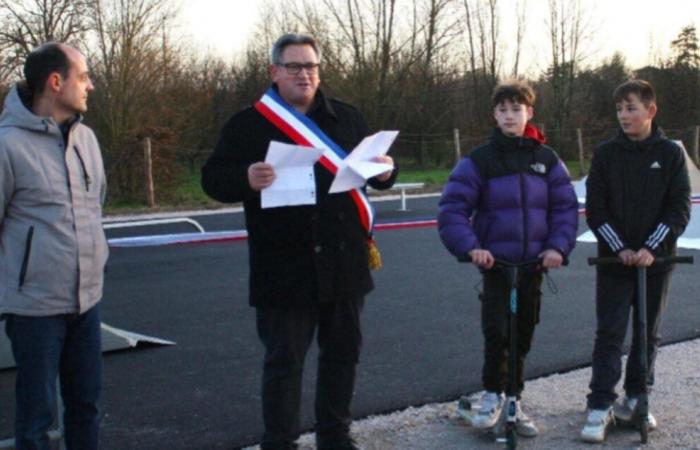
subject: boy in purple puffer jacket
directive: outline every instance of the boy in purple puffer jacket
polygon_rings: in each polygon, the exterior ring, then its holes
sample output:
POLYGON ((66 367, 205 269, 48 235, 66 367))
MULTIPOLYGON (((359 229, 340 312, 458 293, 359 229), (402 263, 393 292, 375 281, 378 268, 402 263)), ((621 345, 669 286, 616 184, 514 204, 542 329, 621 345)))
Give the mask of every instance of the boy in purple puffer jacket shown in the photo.
MULTIPOLYGON (((477 428, 490 428, 496 424, 504 404, 504 393, 507 384, 508 312, 509 284, 504 273, 493 268, 495 259, 516 263, 541 258, 543 269, 558 268, 574 247, 578 222, 578 204, 567 170, 552 148, 544 145, 544 135, 528 122, 532 118, 535 95, 531 87, 522 81, 511 81, 497 86, 491 99, 497 124, 488 143, 475 148, 454 169, 443 192, 439 208, 438 223, 441 240, 450 252, 459 258, 469 257, 483 272, 483 283, 481 324, 485 342, 482 381, 485 390, 479 411, 471 423, 477 428)), ((519 301, 517 321, 518 336, 517 395, 519 399, 524 386, 523 371, 524 360, 530 348, 535 327, 539 320, 542 271, 532 271, 521 277, 518 291, 519 301)), ((518 400, 516 430, 520 435, 532 437, 538 434, 537 426, 523 413, 518 400)))

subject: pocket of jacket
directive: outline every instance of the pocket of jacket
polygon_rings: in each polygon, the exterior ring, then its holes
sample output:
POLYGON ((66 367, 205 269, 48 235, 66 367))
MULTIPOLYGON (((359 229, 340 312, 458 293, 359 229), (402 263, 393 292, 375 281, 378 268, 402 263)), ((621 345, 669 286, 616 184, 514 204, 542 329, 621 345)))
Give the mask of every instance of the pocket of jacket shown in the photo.
POLYGON ((28 230, 26 239, 25 244, 25 249, 20 270, 19 276, 18 289, 21 291, 25 281, 27 269, 31 251, 32 246, 32 242, 34 230, 34 226, 30 226, 28 230))

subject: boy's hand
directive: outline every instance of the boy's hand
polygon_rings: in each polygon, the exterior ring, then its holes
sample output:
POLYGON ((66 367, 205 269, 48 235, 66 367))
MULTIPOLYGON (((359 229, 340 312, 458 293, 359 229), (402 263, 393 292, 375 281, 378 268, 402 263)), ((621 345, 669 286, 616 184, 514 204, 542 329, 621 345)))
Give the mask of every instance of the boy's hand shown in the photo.
POLYGON ((636 265, 637 261, 637 253, 630 249, 626 249, 619 252, 618 255, 624 266, 632 266, 636 265))
POLYGON ((655 258, 651 252, 646 248, 641 248, 636 254, 637 266, 649 267, 654 263, 655 258))
POLYGON ((486 269, 490 269, 493 267, 495 260, 493 256, 490 251, 481 249, 474 249, 468 253, 473 263, 478 266, 486 269))
POLYGON ((549 249, 542 252, 537 256, 542 259, 542 266, 547 269, 554 268, 560 268, 563 262, 563 257, 557 250, 549 249))

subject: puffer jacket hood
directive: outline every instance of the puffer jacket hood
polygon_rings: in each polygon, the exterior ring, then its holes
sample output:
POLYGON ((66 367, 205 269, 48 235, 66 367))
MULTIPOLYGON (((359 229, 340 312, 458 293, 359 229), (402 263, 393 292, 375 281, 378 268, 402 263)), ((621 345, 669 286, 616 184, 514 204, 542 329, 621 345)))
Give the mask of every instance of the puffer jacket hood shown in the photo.
POLYGON ((506 136, 499 127, 493 129, 489 142, 494 151, 499 152, 506 152, 522 150, 531 150, 543 144, 544 140, 544 136, 534 126, 527 125, 525 135, 518 137, 506 136))
POLYGON ((530 138, 541 144, 546 143, 546 138, 543 132, 539 129, 530 123, 529 122, 526 126, 524 133, 524 137, 530 138))
MULTIPOLYGON (((8 93, 0 119, 0 128, 14 127, 36 132, 49 133, 56 133, 60 134, 60 129, 52 118, 41 117, 34 114, 28 106, 31 97, 26 87, 23 83, 19 83, 8 93)), ((78 121, 82 120, 82 116, 77 115, 76 120, 78 121)))

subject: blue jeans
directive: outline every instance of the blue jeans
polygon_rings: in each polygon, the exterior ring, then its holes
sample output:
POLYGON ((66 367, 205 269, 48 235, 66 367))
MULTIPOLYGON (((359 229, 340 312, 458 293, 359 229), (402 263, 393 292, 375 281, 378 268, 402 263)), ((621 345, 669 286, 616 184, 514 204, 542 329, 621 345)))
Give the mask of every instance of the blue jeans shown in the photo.
POLYGON ((99 413, 98 408, 102 382, 101 340, 99 305, 83 314, 68 314, 38 317, 7 315, 6 332, 11 342, 13 354, 17 364, 15 438, 17 450, 40 450, 49 449, 48 431, 55 418, 57 376, 60 375, 61 391, 65 406, 64 412, 65 442, 68 450, 92 450, 98 448, 99 413))

